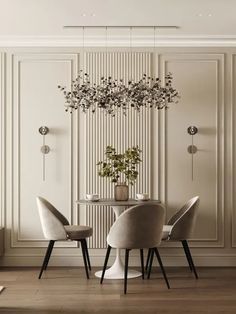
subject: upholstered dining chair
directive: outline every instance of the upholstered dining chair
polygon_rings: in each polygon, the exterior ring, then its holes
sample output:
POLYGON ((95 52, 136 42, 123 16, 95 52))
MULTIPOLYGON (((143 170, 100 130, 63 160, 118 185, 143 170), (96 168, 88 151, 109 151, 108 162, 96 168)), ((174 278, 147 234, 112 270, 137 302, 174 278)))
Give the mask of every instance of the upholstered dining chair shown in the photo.
MULTIPOLYGON (((194 272, 195 278, 198 279, 198 275, 191 254, 187 241, 190 237, 194 227, 196 219, 199 202, 199 196, 197 196, 192 198, 178 211, 170 218, 167 224, 163 226, 162 241, 180 241, 182 244, 189 266, 190 270, 194 272)), ((155 254, 149 249, 146 265, 146 270, 149 270, 149 278, 150 276, 150 271, 152 267, 153 254, 155 254)))
POLYGON ((157 248, 161 242, 164 219, 164 208, 158 204, 142 204, 130 208, 120 215, 111 228, 107 238, 107 242, 108 246, 103 269, 100 283, 102 284, 104 277, 110 253, 111 248, 125 249, 125 259, 124 282, 124 292, 126 295, 127 289, 127 278, 128 270, 129 252, 133 249, 139 249, 140 253, 142 269, 142 277, 144 280, 144 277, 143 248, 152 248, 155 252, 161 269, 168 288, 169 290, 169 283, 157 248))
POLYGON ((54 245, 55 241, 66 241, 71 240, 80 242, 81 245, 84 264, 87 278, 89 279, 88 267, 91 271, 91 266, 89 256, 86 239, 91 236, 93 231, 91 227, 87 226, 77 225, 70 225, 67 219, 50 203, 45 199, 41 197, 36 198, 40 219, 44 236, 49 242, 48 246, 42 266, 38 278, 40 279, 44 270, 46 270, 48 265, 49 261, 54 245))

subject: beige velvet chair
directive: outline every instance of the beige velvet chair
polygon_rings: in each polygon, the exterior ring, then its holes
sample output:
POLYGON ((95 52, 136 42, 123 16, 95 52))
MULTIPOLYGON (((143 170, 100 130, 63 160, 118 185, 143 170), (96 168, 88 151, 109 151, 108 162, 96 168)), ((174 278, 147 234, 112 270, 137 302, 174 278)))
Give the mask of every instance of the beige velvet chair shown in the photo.
POLYGON ((145 204, 132 207, 121 214, 111 228, 107 238, 108 247, 106 255, 101 279, 100 283, 102 284, 104 277, 111 249, 114 248, 125 249, 125 260, 124 283, 124 292, 126 295, 127 289, 127 285, 128 263, 130 250, 135 249, 140 249, 141 262, 143 278, 144 278, 143 253, 143 248, 151 248, 156 255, 168 288, 169 288, 168 280, 157 248, 161 242, 163 225, 164 223, 164 209, 161 205, 145 204))
POLYGON ((88 266, 91 271, 91 266, 89 256, 86 239, 91 236, 93 231, 91 227, 87 226, 70 225, 67 219, 50 203, 45 199, 41 197, 36 198, 40 219, 44 236, 49 242, 49 243, 42 266, 38 278, 40 279, 42 275, 43 271, 47 269, 48 264, 54 245, 55 241, 66 241, 71 240, 80 242, 81 244, 82 251, 85 269, 87 278, 89 279, 88 266))
MULTIPOLYGON (((198 275, 195 267, 187 241, 190 237, 194 228, 195 223, 199 204, 199 197, 197 196, 191 199, 175 214, 170 218, 167 224, 163 226, 162 241, 180 241, 182 244, 189 266, 190 270, 194 272, 195 278, 198 279, 198 275)), ((153 253, 149 250, 147 259, 146 268, 150 270, 152 265, 153 253)))

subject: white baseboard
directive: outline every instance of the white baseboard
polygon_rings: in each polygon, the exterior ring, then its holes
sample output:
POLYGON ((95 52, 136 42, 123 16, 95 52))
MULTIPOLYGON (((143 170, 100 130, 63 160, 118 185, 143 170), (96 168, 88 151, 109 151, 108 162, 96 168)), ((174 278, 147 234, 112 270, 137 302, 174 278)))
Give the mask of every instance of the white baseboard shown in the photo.
MULTIPOLYGON (((201 267, 236 267, 236 255, 194 255, 193 258, 196 266, 201 267)), ((43 260, 43 256, 3 256, 0 260, 0 265, 3 266, 15 267, 19 266, 20 267, 41 266, 43 260)), ((80 255, 76 256, 75 255, 69 256, 63 256, 53 255, 50 260, 50 266, 66 266, 70 267, 83 266, 83 260, 80 255)), ((168 267, 180 267, 187 266, 186 258, 182 255, 176 255, 168 256, 162 255, 163 264, 168 267)), ((91 262, 92 266, 96 266, 101 267, 104 262, 104 256, 96 256, 90 255, 91 262)), ((140 266, 139 256, 131 256, 130 261, 130 266, 140 266)), ((112 255, 109 261, 109 265, 113 264, 114 258, 112 255)))

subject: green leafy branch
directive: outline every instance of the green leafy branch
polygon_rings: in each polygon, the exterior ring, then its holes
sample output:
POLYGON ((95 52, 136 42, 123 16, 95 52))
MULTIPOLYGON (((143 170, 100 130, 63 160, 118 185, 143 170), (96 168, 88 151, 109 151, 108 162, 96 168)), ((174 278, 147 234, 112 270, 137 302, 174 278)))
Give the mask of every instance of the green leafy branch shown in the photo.
POLYGON ((129 148, 122 154, 117 154, 116 149, 111 146, 107 146, 105 151, 106 161, 99 161, 97 164, 99 167, 98 175, 102 177, 106 177, 111 179, 111 182, 115 183, 119 182, 119 180, 122 174, 124 175, 125 184, 126 183, 133 185, 137 179, 138 175, 137 167, 140 162, 142 162, 140 155, 141 151, 138 146, 129 148))

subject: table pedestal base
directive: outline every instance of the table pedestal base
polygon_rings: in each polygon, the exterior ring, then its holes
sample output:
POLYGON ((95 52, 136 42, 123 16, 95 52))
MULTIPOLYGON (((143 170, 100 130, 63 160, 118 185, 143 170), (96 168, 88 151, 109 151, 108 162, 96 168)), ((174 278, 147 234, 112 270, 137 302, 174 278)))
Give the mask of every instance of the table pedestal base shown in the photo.
MULTIPOLYGON (((110 268, 106 270, 104 277, 106 279, 124 279, 124 266, 120 256, 120 249, 116 249, 116 259, 114 263, 110 268)), ((113 210, 115 214, 115 218, 117 219, 124 209, 124 206, 112 206, 113 210)), ((128 274, 127 277, 130 278, 134 278, 138 277, 142 275, 141 272, 140 272, 133 270, 128 270, 128 274)), ((102 274, 102 271, 99 271, 95 273, 95 276, 101 278, 102 274)))
MULTIPOLYGON (((124 279, 124 266, 120 257, 121 256, 117 256, 115 261, 113 265, 108 269, 105 272, 104 278, 107 279, 124 279)), ((128 278, 135 278, 141 276, 141 272, 134 270, 128 270, 128 278)), ((99 271, 95 273, 95 276, 101 278, 102 274, 102 271, 99 271)))

